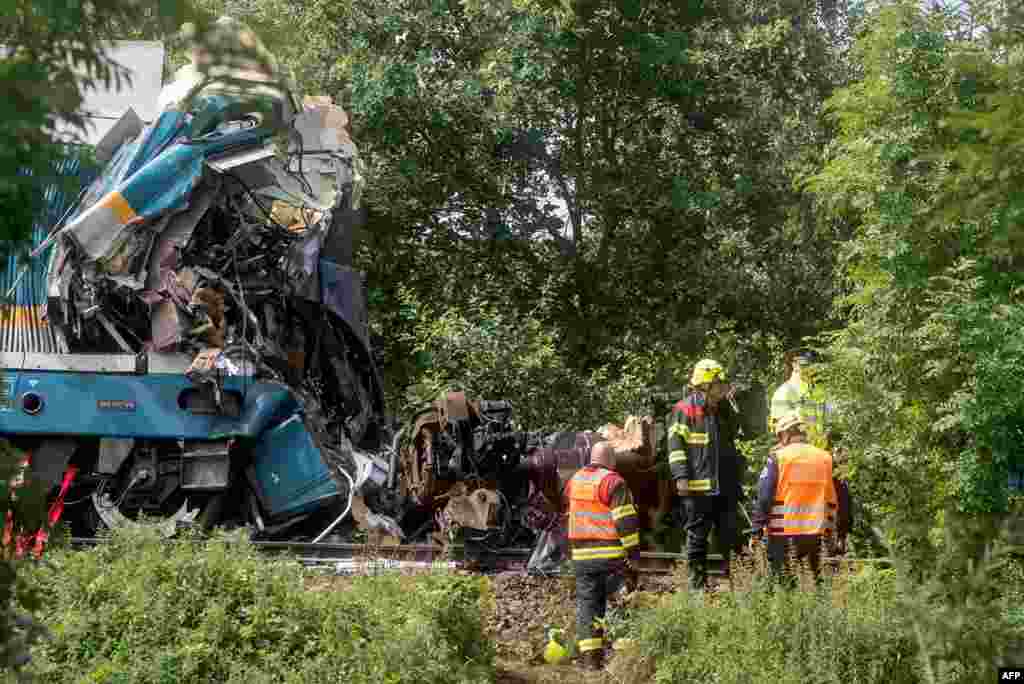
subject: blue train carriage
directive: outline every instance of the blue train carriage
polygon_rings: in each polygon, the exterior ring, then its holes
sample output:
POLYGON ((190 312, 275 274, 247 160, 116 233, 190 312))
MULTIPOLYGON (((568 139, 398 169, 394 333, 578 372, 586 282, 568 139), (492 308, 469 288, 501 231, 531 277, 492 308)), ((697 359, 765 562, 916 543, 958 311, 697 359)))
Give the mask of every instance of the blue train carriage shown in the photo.
POLYGON ((97 157, 107 162, 98 176, 70 164, 63 171, 86 189, 74 200, 57 188, 46 188, 50 209, 35 228, 33 257, 9 260, 3 276, 5 291, 14 295, 0 324, 0 433, 27 456, 32 476, 51 485, 78 534, 126 524, 143 514, 164 520, 169 532, 181 524, 248 524, 271 538, 310 537, 350 502, 358 469, 353 448, 372 449, 382 441, 383 392, 369 348, 361 276, 350 267, 352 232, 359 220, 357 155, 335 107, 317 100, 300 107, 289 92, 265 83, 246 91, 202 84, 194 72, 181 75, 161 93, 162 113, 147 126, 130 110, 97 146, 97 157), (275 156, 275 137, 288 139, 288 161, 275 156))

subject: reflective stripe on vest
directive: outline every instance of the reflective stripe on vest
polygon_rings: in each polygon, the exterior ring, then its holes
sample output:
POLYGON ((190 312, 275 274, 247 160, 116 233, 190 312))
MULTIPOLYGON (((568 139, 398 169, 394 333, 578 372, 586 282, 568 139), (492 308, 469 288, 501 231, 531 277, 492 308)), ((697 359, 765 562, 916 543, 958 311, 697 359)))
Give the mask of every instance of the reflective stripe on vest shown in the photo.
POLYGON ((705 433, 690 432, 686 439, 686 443, 691 446, 707 446, 710 442, 709 435, 705 433))
POLYGON ((612 512, 613 517, 616 521, 626 517, 638 515, 638 512, 636 508, 633 504, 626 504, 613 509, 612 512))
MULTIPOLYGON (((569 531, 568 536, 571 541, 598 541, 614 543, 614 549, 621 555, 623 550, 620 544, 612 510, 599 500, 600 485, 605 478, 613 475, 613 471, 603 468, 584 468, 576 473, 570 482, 569 491, 570 504, 569 517, 569 531)), ((582 549, 587 552, 605 550, 604 547, 582 549)), ((575 549, 572 556, 576 559, 575 549)))
POLYGON ((832 480, 832 454, 807 444, 799 443, 782 448, 776 454, 779 476, 775 499, 767 531, 768 535, 816 535, 829 534, 835 529, 835 515, 838 504, 832 480))
POLYGON ((571 557, 573 561, 606 560, 613 559, 624 558, 626 554, 626 549, 620 544, 613 546, 574 548, 571 551, 571 557))

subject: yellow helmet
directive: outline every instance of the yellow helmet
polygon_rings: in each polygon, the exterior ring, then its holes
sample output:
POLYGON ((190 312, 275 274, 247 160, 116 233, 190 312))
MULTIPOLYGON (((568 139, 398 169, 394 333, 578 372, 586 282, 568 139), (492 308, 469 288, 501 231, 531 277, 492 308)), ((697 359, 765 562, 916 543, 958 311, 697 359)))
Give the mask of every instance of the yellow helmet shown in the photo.
POLYGON ((545 648, 543 655, 545 661, 550 664, 555 665, 560 664, 566 660, 569 654, 559 641, 560 637, 564 636, 564 631, 560 629, 551 629, 549 632, 549 641, 545 648))
POLYGON ((798 413, 790 413, 781 417, 776 421, 774 430, 777 435, 796 428, 806 428, 806 424, 805 422, 798 413))
POLYGON ((696 364, 690 379, 690 385, 694 387, 710 383, 716 379, 724 381, 726 377, 723 367, 717 361, 710 359, 704 359, 696 364))

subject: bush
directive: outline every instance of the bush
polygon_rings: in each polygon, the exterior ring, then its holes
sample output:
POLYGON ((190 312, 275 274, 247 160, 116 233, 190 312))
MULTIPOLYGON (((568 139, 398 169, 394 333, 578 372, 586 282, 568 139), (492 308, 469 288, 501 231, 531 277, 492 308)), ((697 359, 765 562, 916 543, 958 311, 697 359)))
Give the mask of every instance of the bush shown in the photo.
POLYGON ((47 623, 53 638, 35 649, 32 669, 40 682, 122 683, 223 682, 230 683, 367 682, 410 683, 484 682, 493 680, 493 645, 482 637, 481 603, 486 599, 486 584, 475 578, 435 575, 417 578, 397 576, 355 578, 344 591, 312 592, 304 589, 305 570, 293 561, 267 561, 246 543, 225 540, 162 542, 153 532, 137 531, 116 533, 107 545, 85 552, 60 552, 36 570, 36 581, 47 587, 47 623))
POLYGON ((948 512, 941 543, 930 558, 906 560, 901 558, 897 564, 898 592, 897 608, 905 621, 904 633, 911 635, 916 643, 923 683, 949 682, 961 684, 996 680, 997 668, 1017 664, 1024 640, 1024 630, 1015 615, 1024 586, 1021 563, 1010 554, 1002 534, 1006 522, 997 516, 958 516, 948 512))
POLYGON ((750 570, 736 569, 736 590, 711 596, 680 592, 668 597, 635 624, 635 636, 639 643, 638 652, 654 658, 654 682, 713 681, 719 684, 762 682, 777 684, 804 684, 809 681, 844 683, 917 682, 913 642, 899 630, 900 616, 890 607, 894 596, 894 586, 889 575, 872 571, 852 582, 840 577, 821 591, 769 592, 759 580, 751 579, 750 570))
MULTIPOLYGON (((768 591, 763 555, 757 567, 733 567, 732 591, 706 596, 681 592, 663 600, 652 610, 634 614, 628 629, 619 626, 619 633, 631 632, 639 647, 624 654, 612 671, 627 673, 647 672, 655 682, 685 681, 798 683, 809 681, 854 683, 936 684, 941 681, 962 684, 995 680, 997 667, 1015 665, 1024 645, 1024 617, 1019 610, 1024 592, 1024 562, 1009 553, 1002 539, 1000 520, 949 517, 942 542, 929 558, 896 558, 895 568, 865 567, 856 572, 828 576, 817 591, 805 573, 800 577, 801 591, 768 591)), ((640 681, 626 676, 620 681, 640 681)))
MULTIPOLYGON (((0 557, 0 672, 10 681, 18 677, 29 660, 31 645, 44 634, 44 630, 34 617, 40 605, 40 591, 33 583, 26 581, 24 569, 31 561, 13 559, 13 539, 12 545, 4 547, 0 557)), ((39 483, 25 477, 21 465, 22 453, 5 440, 0 440, 0 512, 0 525, 5 525, 7 512, 12 515, 13 532, 26 532, 38 529, 45 516, 45 490, 39 483), (14 487, 13 483, 19 480, 21 485, 14 487)))

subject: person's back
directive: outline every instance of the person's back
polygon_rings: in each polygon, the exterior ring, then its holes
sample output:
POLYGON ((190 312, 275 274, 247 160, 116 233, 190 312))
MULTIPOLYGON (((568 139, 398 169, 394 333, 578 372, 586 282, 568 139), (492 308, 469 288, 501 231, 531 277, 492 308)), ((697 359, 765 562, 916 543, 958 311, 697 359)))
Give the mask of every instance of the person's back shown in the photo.
POLYGON ((568 535, 576 578, 577 622, 577 648, 587 667, 598 670, 602 665, 604 653, 603 629, 599 626, 605 615, 608 599, 626 580, 635 585, 636 577, 631 561, 639 560, 639 519, 630 490, 624 479, 614 471, 614 453, 606 442, 600 442, 591 449, 591 463, 577 472, 565 486, 565 498, 568 503, 568 535))
POLYGON ((778 481, 772 508, 772 519, 768 527, 768 535, 812 535, 821 536, 835 531, 838 500, 832 476, 832 458, 830 453, 813 445, 801 442, 786 445, 775 454, 778 465, 778 481))
POLYGON ((798 559, 807 558, 816 579, 820 576, 820 555, 823 538, 832 538, 836 531, 839 501, 833 477, 832 454, 806 442, 805 424, 797 413, 780 418, 775 425, 780 444, 773 451, 760 478, 758 501, 754 515, 755 533, 767 535, 768 553, 774 575, 782 577, 787 554, 791 549, 798 559))

